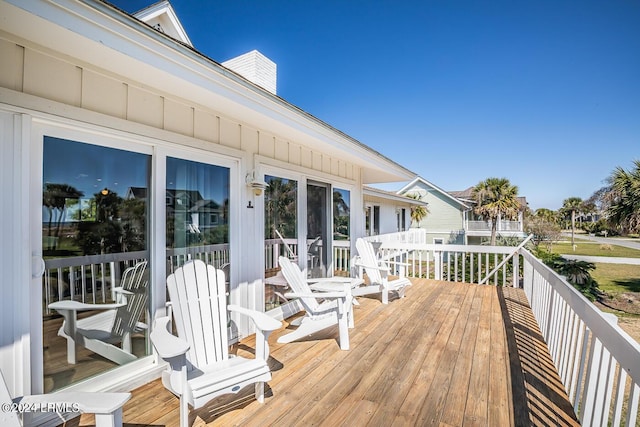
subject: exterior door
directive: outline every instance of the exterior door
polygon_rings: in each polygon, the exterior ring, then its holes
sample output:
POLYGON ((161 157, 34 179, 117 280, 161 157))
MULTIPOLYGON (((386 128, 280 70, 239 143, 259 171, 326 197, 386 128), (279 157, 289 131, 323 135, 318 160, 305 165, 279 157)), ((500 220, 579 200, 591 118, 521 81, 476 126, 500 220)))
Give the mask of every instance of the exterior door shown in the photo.
POLYGON ((308 276, 312 278, 323 277, 327 277, 332 263, 331 255, 332 245, 332 234, 330 230, 333 228, 331 220, 331 186, 328 184, 308 181, 307 186, 307 237, 306 241, 307 247, 307 266, 308 276))

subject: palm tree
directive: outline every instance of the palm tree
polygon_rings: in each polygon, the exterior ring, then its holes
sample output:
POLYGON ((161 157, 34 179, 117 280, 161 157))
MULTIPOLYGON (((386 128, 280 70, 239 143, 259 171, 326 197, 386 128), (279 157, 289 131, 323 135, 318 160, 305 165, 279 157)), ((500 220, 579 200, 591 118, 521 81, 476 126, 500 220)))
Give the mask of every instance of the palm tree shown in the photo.
POLYGON ((571 197, 564 200, 561 210, 565 215, 570 213, 571 223, 571 243, 572 249, 574 246, 575 222, 576 213, 582 209, 583 202, 581 198, 577 197, 571 197))
POLYGON ((608 208, 606 212, 610 221, 622 229, 623 233, 636 232, 640 232, 640 160, 635 160, 633 168, 628 171, 619 166, 615 169, 607 180, 609 186, 605 192, 605 196, 608 202, 608 208))
MULTIPOLYGON (((426 217, 430 213, 427 207, 423 205, 411 206, 411 220, 413 225, 414 221, 417 225, 417 227, 420 227, 420 221, 426 217)), ((416 200, 421 200, 420 194, 416 193, 407 193, 406 197, 416 200)))
POLYGON ((476 202, 475 213, 487 218, 491 221, 491 239, 490 244, 494 246, 496 242, 497 226, 498 220, 502 217, 508 217, 512 218, 516 216, 521 206, 517 198, 518 187, 511 184, 507 178, 488 178, 476 185, 472 191, 473 197, 476 202))

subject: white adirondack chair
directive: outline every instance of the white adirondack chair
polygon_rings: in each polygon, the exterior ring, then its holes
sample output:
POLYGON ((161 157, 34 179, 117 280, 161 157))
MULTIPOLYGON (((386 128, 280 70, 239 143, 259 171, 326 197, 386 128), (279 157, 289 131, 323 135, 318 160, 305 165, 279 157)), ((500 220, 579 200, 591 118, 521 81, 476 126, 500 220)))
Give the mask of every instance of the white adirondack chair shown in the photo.
POLYGON ((371 243, 359 237, 356 242, 356 247, 360 258, 356 260, 355 265, 365 272, 369 280, 369 285, 360 287, 353 290, 353 295, 356 296, 380 292, 383 304, 388 304, 390 291, 396 291, 400 298, 404 297, 406 287, 412 285, 407 277, 400 277, 390 281, 388 277, 390 270, 387 264, 383 261, 379 260, 371 243))
POLYGON ((0 426, 5 427, 18 427, 22 425, 20 417, 16 411, 6 410, 5 405, 10 404, 19 405, 23 407, 35 408, 44 406, 54 405, 70 407, 75 404, 81 413, 95 413, 96 427, 122 427, 122 407, 131 397, 131 393, 100 393, 78 392, 69 392, 24 396, 13 398, 12 399, 3 375, 0 373, 1 380, 0 389, 0 401, 3 405, 3 409, 0 413, 0 426))
MULTIPOLYGON (((348 320, 351 309, 350 283, 346 282, 340 287, 344 290, 328 292, 314 292, 311 288, 298 266, 285 257, 279 257, 279 263, 283 274, 293 292, 287 292, 284 296, 288 298, 298 298, 306 312, 297 329, 290 333, 279 337, 278 343, 288 343, 306 337, 333 325, 338 325, 339 331, 340 349, 349 350, 348 320)), ((322 283, 326 286, 326 281, 322 283)))
POLYGON ((67 339, 67 358, 69 364, 76 364, 76 345, 80 345, 118 364, 125 364, 138 358, 132 353, 131 338, 132 333, 146 329, 147 325, 139 321, 148 304, 148 277, 146 273, 147 261, 142 261, 131 267, 126 269, 122 277, 121 286, 114 289, 116 296, 116 302, 111 304, 89 304, 70 300, 60 301, 50 304, 49 308, 54 309, 62 315, 64 320, 57 334, 67 339), (103 310, 102 312, 77 321, 77 311, 103 310))
POLYGON ((170 364, 161 377, 165 387, 180 398, 180 426, 188 426, 188 404, 197 409, 219 395, 238 392, 244 386, 255 383, 256 399, 262 403, 264 399, 264 382, 271 380, 271 374, 267 361, 269 355, 268 334, 282 326, 280 322, 260 312, 233 305, 226 305, 225 274, 200 260, 194 260, 186 263, 167 278, 167 286, 170 298, 170 305, 178 336, 170 334, 171 316, 161 317, 155 320, 151 334, 151 340, 160 357, 170 364), (229 354, 227 322, 227 310, 251 317, 256 327, 256 358, 250 359, 229 354))

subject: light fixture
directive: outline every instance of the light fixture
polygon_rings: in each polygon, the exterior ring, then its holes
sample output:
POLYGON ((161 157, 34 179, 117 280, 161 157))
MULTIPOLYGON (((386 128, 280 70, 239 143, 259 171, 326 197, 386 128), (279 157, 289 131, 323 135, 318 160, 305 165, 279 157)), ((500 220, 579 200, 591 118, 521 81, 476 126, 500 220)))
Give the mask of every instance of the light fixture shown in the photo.
POLYGON ((101 189, 101 193, 104 197, 105 196, 109 194, 109 190, 105 187, 102 191, 101 189))
POLYGON ((262 193, 268 186, 266 182, 259 180, 255 179, 255 171, 250 171, 252 172, 247 173, 245 179, 246 185, 251 188, 255 196, 260 196, 262 193))

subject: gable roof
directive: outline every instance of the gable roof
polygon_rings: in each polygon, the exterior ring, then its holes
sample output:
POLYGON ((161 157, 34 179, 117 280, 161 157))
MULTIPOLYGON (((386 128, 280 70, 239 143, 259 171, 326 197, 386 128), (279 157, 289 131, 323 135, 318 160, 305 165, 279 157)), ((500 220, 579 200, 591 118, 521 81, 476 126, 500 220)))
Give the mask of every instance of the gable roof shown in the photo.
POLYGON ((192 47, 193 46, 175 11, 168 0, 161 0, 134 13, 133 16, 149 25, 153 28, 178 40, 192 47))
POLYGON ((434 184, 419 176, 417 176, 409 183, 396 192, 399 194, 405 194, 415 186, 419 183, 431 188, 465 209, 470 209, 470 206, 450 193, 442 189, 434 184))

